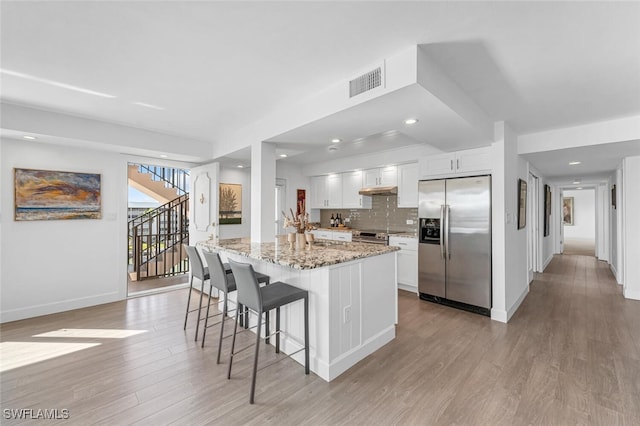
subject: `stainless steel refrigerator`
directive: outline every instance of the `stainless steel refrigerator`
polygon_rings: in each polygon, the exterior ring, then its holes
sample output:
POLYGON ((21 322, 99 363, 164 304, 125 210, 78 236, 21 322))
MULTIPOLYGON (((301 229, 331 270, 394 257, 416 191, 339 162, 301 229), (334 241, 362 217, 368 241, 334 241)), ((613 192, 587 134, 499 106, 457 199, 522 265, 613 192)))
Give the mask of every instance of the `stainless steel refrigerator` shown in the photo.
POLYGON ((419 206, 418 211, 419 221, 419 292, 422 299, 449 305, 490 316, 491 301, 491 176, 472 177, 419 181, 419 206))

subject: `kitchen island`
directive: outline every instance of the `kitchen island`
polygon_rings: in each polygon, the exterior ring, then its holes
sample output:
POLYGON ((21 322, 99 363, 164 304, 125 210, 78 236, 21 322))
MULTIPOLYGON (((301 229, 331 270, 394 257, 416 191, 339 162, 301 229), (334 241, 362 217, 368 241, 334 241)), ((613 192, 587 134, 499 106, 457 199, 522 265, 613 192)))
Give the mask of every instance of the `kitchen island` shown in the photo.
MULTIPOLYGON (((275 243, 252 243, 246 239, 208 240, 196 244, 201 250, 217 250, 222 257, 252 264, 255 270, 271 276, 271 282, 281 281, 309 291, 310 369, 326 381, 331 381, 352 366, 390 341, 395 337, 395 326, 397 315, 396 247, 359 243, 348 243, 333 241, 316 241, 311 248, 299 249, 290 246, 285 238, 279 237, 275 243)), ((300 300, 281 309, 281 327, 283 331, 281 350, 291 354, 301 348, 304 337, 303 305, 300 300)), ((303 364, 303 352, 292 357, 303 364)), ((235 292, 229 295, 230 300, 235 299, 235 292)), ((270 321, 273 330, 274 321, 270 321)))

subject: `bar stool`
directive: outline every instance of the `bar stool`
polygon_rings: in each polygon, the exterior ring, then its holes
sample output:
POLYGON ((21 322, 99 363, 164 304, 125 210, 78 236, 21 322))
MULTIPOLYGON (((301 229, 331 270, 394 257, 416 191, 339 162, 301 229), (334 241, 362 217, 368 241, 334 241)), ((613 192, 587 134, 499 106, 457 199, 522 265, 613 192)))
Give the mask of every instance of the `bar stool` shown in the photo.
MULTIPOLYGON (((220 363, 221 346, 224 333, 224 323, 228 313, 228 293, 236 290, 236 285, 234 277, 232 273, 228 273, 224 268, 224 264, 221 259, 219 253, 203 251, 203 255, 210 272, 210 280, 209 299, 205 319, 202 342, 202 347, 204 347, 209 318, 222 315, 220 333, 218 345, 217 364, 220 363), (214 287, 224 294, 223 312, 215 315, 209 316, 212 291, 214 287)), ((270 281, 270 277, 264 274, 255 272, 257 283, 264 283, 268 285, 270 281)), ((243 305, 236 303, 238 313, 243 310, 243 305)), ((248 328, 248 320, 244 319, 245 328, 248 328)), ((249 312, 246 308, 245 314, 249 312)), ((215 323, 210 326, 219 324, 215 323)))
MULTIPOLYGON (((189 284, 189 291, 185 317, 184 326, 184 330, 186 330, 187 321, 189 313, 198 311, 198 315, 195 334, 195 340, 197 341, 199 327, 201 316, 202 304, 204 289, 204 282, 210 279, 210 275, 208 267, 204 267, 201 259, 196 247, 184 245, 190 265, 191 276, 189 284), (199 308, 190 310, 189 311, 191 294, 194 289, 193 286, 193 278, 197 278, 201 281, 200 296, 199 308)), ((222 264, 226 273, 230 274, 231 270, 228 264, 222 264)))
MULTIPOLYGON (((304 301, 304 328, 305 374, 309 374, 309 330, 308 307, 308 292, 298 288, 282 282, 276 282, 261 288, 255 277, 252 265, 237 262, 230 260, 229 262, 236 281, 238 302, 253 311, 258 315, 255 350, 250 395, 250 404, 254 404, 254 399, 261 330, 262 320, 262 314, 270 311, 276 308, 276 353, 279 353, 280 345, 280 307, 301 299, 304 301)), ((232 366, 239 315, 236 315, 228 372, 228 379, 230 379, 232 366)), ((268 327, 266 333, 270 333, 268 327)), ((300 351, 295 351, 292 355, 300 351)))

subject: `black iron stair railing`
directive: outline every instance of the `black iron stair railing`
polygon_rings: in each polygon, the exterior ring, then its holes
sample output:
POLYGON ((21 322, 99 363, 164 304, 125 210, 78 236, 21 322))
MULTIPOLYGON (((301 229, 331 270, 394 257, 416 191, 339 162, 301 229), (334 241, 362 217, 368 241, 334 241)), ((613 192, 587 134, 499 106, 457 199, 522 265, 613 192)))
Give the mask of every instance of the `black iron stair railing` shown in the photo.
POLYGON ((154 181, 164 181, 166 187, 174 187, 177 191, 178 195, 183 195, 188 192, 189 172, 188 170, 159 166, 143 165, 137 164, 138 170, 141 173, 149 173, 154 181))
POLYGON ((188 271, 189 264, 182 244, 188 244, 188 213, 189 195, 185 194, 157 208, 129 221, 129 264, 135 274, 135 280, 177 275, 188 271))

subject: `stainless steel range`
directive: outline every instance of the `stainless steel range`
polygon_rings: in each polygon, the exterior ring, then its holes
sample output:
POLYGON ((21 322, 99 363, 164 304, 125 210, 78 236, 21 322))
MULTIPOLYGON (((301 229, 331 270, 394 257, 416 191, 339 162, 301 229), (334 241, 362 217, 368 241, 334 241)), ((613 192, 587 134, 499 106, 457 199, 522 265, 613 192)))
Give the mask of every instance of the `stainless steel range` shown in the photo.
POLYGON ((352 230, 352 242, 368 243, 384 245, 388 245, 389 241, 389 234, 383 231, 367 230, 352 230))

